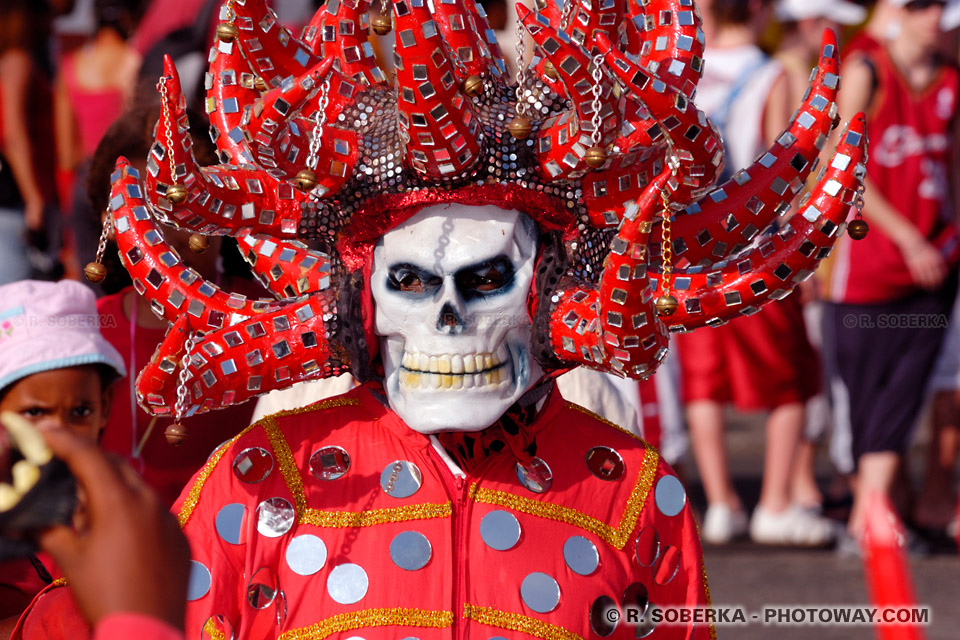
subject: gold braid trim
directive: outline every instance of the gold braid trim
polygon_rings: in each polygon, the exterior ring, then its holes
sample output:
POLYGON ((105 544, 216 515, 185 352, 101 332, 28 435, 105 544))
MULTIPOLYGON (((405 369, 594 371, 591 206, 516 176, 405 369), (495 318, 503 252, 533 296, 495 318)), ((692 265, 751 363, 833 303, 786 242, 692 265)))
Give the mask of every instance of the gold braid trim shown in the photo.
POLYGON ((295 502, 294 506, 300 522, 302 523, 306 510, 306 501, 304 485, 300 473, 287 442, 276 423, 275 416, 270 416, 263 419, 263 427, 277 460, 279 470, 295 502))
POLYGON ((438 518, 448 518, 452 516, 452 503, 448 502, 440 504, 425 503, 392 508, 377 509, 358 512, 336 511, 322 511, 308 508, 300 519, 300 523, 329 528, 361 527, 412 520, 418 520, 438 518))
POLYGON ((608 420, 584 407, 568 401, 565 402, 566 407, 584 414, 637 440, 643 443, 648 448, 652 447, 643 438, 632 432, 608 420))
MULTIPOLYGON (((181 528, 188 522, 198 502, 205 483, 224 454, 235 442, 257 426, 262 426, 266 429, 268 423, 276 430, 275 418, 291 415, 298 415, 343 406, 359 406, 360 402, 356 398, 338 396, 303 407, 282 411, 266 417, 247 427, 227 443, 216 450, 204 466, 190 490, 188 497, 184 502, 177 517, 181 528)), ((289 449, 284 440, 284 445, 289 455, 289 449)), ((302 515, 303 509, 298 505, 298 510, 302 515)))
POLYGON ((228 442, 215 451, 208 460, 202 469, 194 483, 191 487, 188 496, 182 505, 177 517, 181 528, 185 526, 190 518, 199 501, 203 487, 219 461, 225 453, 237 440, 245 435, 259 423, 248 426, 228 442))
POLYGON ((322 640, 332 634, 367 627, 396 626, 443 628, 453 626, 453 611, 431 611, 412 608, 379 608, 338 614, 310 626, 285 632, 279 636, 279 640, 322 640))
POLYGON ((521 614, 504 612, 491 608, 465 604, 463 614, 465 619, 469 619, 485 625, 516 631, 545 640, 583 640, 582 636, 558 626, 530 617, 521 614))
POLYGON ((595 518, 574 509, 510 493, 481 488, 474 482, 471 486, 469 492, 470 497, 477 502, 507 507, 516 511, 573 525, 594 534, 618 550, 624 547, 635 526, 656 474, 659 458, 658 451, 644 443, 646 448, 640 472, 636 483, 620 519, 619 525, 615 528, 595 518))
MULTIPOLYGON (((701 556, 701 570, 707 609, 712 608, 712 602, 705 564, 701 556)), ((709 623, 709 636, 711 640, 717 640, 717 633, 715 624, 712 622, 709 623)))
POLYGON ((212 618, 207 620, 203 627, 203 637, 212 640, 226 640, 226 636, 224 632, 217 627, 212 618))

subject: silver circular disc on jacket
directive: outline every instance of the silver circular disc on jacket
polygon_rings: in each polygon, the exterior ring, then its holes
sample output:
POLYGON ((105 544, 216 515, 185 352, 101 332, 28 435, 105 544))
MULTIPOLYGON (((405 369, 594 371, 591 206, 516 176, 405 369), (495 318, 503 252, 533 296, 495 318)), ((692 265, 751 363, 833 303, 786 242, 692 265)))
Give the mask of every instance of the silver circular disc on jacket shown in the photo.
POLYGON ((260 447, 250 447, 240 452, 235 458, 232 466, 234 475, 244 483, 253 484, 259 483, 269 476, 274 466, 274 459, 270 452, 260 447))
POLYGON ((516 462, 516 468, 517 476, 521 484, 527 489, 534 493, 543 493, 550 489, 553 477, 551 469, 543 460, 538 457, 534 457, 530 463, 526 465, 516 462))
POLYGON ((654 578, 657 584, 661 585, 665 585, 672 581, 677 574, 679 570, 681 555, 680 549, 673 546, 667 546, 664 549, 654 573, 654 578))
POLYGON ((659 535, 656 529, 653 525, 646 525, 640 532, 637 539, 636 550, 637 560, 640 565, 644 567, 652 567, 659 557, 660 551, 660 542, 659 535))
POLYGON ((246 511, 245 505, 238 503, 232 503, 224 506, 218 512, 215 521, 215 527, 218 534, 224 541, 234 545, 240 544, 241 537, 243 529, 243 522, 246 511))
POLYGON ((597 568, 599 564, 599 554, 596 546, 589 540, 582 536, 572 536, 564 543, 563 550, 564 560, 569 568, 577 574, 586 576, 592 574, 597 568))
POLYGON ((194 601, 199 599, 206 595, 210 589, 212 580, 210 571, 204 564, 191 559, 187 590, 187 601, 194 601))
POLYGON ((488 547, 500 551, 505 551, 514 547, 518 542, 521 536, 521 525, 515 516, 507 511, 495 510, 488 513, 481 519, 480 528, 481 539, 488 547))
POLYGON ((319 537, 308 534, 295 536, 286 548, 285 559, 290 569, 295 573, 302 576, 308 576, 317 573, 325 564, 327 557, 327 549, 324 543, 319 537))
POLYGON ((248 604, 253 608, 259 610, 265 609, 273 603, 277 597, 278 589, 277 579, 273 570, 269 567, 263 567, 255 571, 247 587, 246 596, 248 604))
POLYGON ((331 598, 340 604, 353 604, 359 601, 366 595, 369 585, 368 577, 363 568, 358 565, 348 563, 339 565, 331 570, 327 580, 327 591, 331 598))
POLYGON ((278 537, 286 533, 292 528, 295 518, 295 511, 293 506, 288 500, 278 497, 265 500, 259 504, 257 514, 258 520, 257 529, 260 534, 267 537, 278 537))
POLYGON ((201 640, 234 640, 234 633, 232 624, 225 616, 219 615, 212 615, 204 624, 201 629, 201 640))
POLYGON ((585 460, 589 471, 596 477, 606 481, 613 481, 622 477, 625 471, 625 464, 619 453, 613 449, 605 446, 598 446, 590 449, 587 453, 585 460))
POLYGON ((610 596, 603 595, 594 600, 591 606, 589 615, 591 630, 597 635, 603 637, 610 636, 617 628, 621 615, 616 603, 610 596))
POLYGON ((344 449, 338 446, 326 446, 312 453, 309 463, 310 472, 315 478, 326 481, 330 481, 338 479, 347 473, 350 467, 350 456, 344 449))
POLYGON ((655 491, 655 501, 658 508, 665 516, 674 516, 680 513, 683 509, 686 503, 686 495, 683 486, 678 478, 672 475, 668 475, 661 478, 657 483, 655 491))
POLYGON ((421 569, 430 561, 432 554, 432 548, 430 542, 422 533, 414 531, 406 531, 395 536, 390 545, 390 555, 392 560, 398 567, 410 571, 415 571, 421 569))
POLYGON ((641 583, 637 582, 628 586, 621 599, 622 611, 631 620, 635 619, 638 620, 646 615, 649 605, 649 594, 645 585, 641 583), (632 614, 628 613, 630 611, 634 612, 632 614))
POLYGON ((521 585, 521 596, 525 605, 532 610, 539 613, 548 613, 558 606, 560 598, 560 588, 556 580, 547 574, 540 572, 532 572, 525 577, 521 585))
POLYGON ((634 627, 634 638, 639 639, 650 637, 656 629, 655 617, 653 611, 658 608, 653 603, 649 603, 647 610, 648 614, 641 618, 634 627))
POLYGON ((422 483, 422 475, 419 469, 413 462, 402 460, 396 460, 385 467, 382 472, 380 478, 381 489, 393 498, 406 498, 415 494, 419 489, 422 483))

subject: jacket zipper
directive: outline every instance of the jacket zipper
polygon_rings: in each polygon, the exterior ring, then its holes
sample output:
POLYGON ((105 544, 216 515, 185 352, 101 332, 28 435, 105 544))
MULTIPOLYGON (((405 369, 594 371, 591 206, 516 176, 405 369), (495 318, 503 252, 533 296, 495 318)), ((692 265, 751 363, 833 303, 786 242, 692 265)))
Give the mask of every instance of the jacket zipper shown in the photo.
POLYGON ((466 476, 454 474, 449 468, 438 452, 431 446, 431 454, 434 458, 445 484, 452 503, 452 524, 453 544, 452 548, 453 574, 453 613, 452 636, 455 640, 459 640, 461 636, 466 572, 463 560, 465 556, 463 547, 465 543, 465 516, 464 512, 467 499, 468 484, 466 476))

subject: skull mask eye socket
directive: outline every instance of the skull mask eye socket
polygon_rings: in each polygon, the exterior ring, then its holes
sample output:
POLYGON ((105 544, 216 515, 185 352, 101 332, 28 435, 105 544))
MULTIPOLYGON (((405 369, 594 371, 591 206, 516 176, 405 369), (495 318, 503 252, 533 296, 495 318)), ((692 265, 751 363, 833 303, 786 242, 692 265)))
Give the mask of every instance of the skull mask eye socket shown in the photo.
POLYGON ((432 293, 442 284, 442 278, 412 264, 400 264, 390 268, 387 279, 387 286, 392 290, 416 295, 432 293))
POLYGON ((503 255, 474 267, 468 267, 457 272, 454 278, 458 289, 465 300, 492 294, 503 291, 509 288, 513 281, 514 267, 511 261, 503 255))

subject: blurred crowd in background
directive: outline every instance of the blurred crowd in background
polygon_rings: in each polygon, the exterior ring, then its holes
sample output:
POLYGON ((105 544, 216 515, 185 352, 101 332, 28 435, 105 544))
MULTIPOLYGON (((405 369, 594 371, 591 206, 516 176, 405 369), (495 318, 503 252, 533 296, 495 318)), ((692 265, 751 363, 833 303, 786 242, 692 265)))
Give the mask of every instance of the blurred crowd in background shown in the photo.
MULTIPOLYGON (((594 375, 566 382, 563 394, 649 439, 678 470, 695 465, 707 499, 700 532, 706 544, 722 545, 745 535, 762 544, 855 548, 863 527, 862 496, 877 488, 888 495, 919 540, 956 536, 957 510, 955 468, 960 430, 960 336, 955 309, 958 261, 956 123, 960 45, 960 1, 699 0, 708 51, 696 102, 724 133, 728 179, 774 144, 803 98, 826 28, 837 32, 843 59, 843 82, 838 103, 841 120, 866 111, 871 145, 863 215, 871 230, 860 243, 844 237, 828 263, 792 296, 721 327, 678 336, 666 365, 653 379, 641 383, 594 375), (724 448, 730 405, 738 410, 767 412, 761 499, 750 515, 735 489, 724 448), (921 428, 930 429, 924 469, 907 470, 904 459, 921 428), (828 455, 834 471, 831 479, 814 474, 817 459, 828 455)), ((165 52, 175 59, 189 101, 195 152, 201 164, 216 163, 215 148, 204 134, 203 77, 218 18, 219 0, 3 0, 0 9, 0 285, 25 279, 81 279, 82 267, 96 255, 115 159, 122 155, 143 166, 160 110, 156 86, 165 52)), ((190 444, 174 451, 163 438, 165 425, 149 418, 134 402, 132 379, 163 337, 166 326, 134 292, 111 247, 107 247, 108 278, 95 286, 103 333, 124 358, 128 374, 116 387, 109 423, 99 436, 102 446, 125 457, 169 504, 214 447, 256 416, 285 404, 269 400, 192 418, 190 444)), ((213 239, 205 254, 189 250, 188 235, 170 230, 168 238, 196 271, 225 289, 263 296, 232 239, 213 239)), ((510 65, 515 66, 515 8, 503 0, 483 2, 510 65)), ((289 30, 297 34, 318 7, 308 0, 275 0, 271 4, 289 30)), ((390 72, 392 36, 371 38, 383 69, 390 72)))

